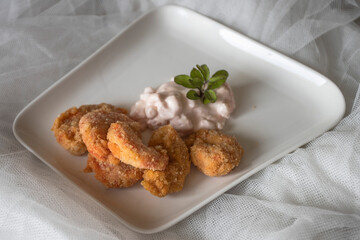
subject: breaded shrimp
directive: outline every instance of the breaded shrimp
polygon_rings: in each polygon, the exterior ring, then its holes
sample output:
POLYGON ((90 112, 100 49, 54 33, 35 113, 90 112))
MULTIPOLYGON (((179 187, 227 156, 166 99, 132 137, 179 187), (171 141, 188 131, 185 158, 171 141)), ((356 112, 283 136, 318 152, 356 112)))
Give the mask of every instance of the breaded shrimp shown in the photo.
POLYGON ((95 178, 104 184, 108 188, 124 188, 132 186, 136 183, 141 179, 143 174, 142 170, 135 168, 131 166, 118 161, 115 158, 112 154, 109 154, 107 161, 99 161, 93 156, 89 152, 88 157, 87 166, 84 170, 84 172, 95 172, 95 178), (118 162, 118 164, 113 164, 114 162, 118 162))
POLYGON ((111 152, 124 163, 131 165, 137 168, 145 169, 160 170, 164 170, 168 163, 168 157, 165 150, 164 150, 157 146, 158 149, 148 147, 144 145, 141 138, 137 132, 132 125, 132 123, 124 122, 115 122, 117 123, 112 123, 108 131, 107 137, 108 141, 108 146, 111 152))
POLYGON ((126 115, 115 111, 104 111, 100 110, 96 110, 86 114, 82 117, 79 123, 80 132, 82 136, 82 139, 86 146, 89 153, 91 153, 94 157, 100 161, 106 161, 110 151, 108 148, 107 133, 111 123, 118 121, 129 122, 140 132, 140 124, 130 118, 126 115))
POLYGON ((73 107, 60 114, 55 120, 53 125, 51 129, 54 133, 57 142, 61 145, 67 150, 74 155, 80 155, 85 154, 87 150, 85 145, 81 137, 79 129, 79 122, 82 116, 89 112, 99 109, 106 112, 109 111, 113 111, 127 114, 127 110, 122 108, 118 108, 108 104, 103 103, 96 105, 83 105, 78 108, 77 107, 73 107))
POLYGON ((193 133, 189 135, 188 136, 183 138, 183 140, 186 146, 187 146, 189 150, 189 152, 192 145, 193 145, 196 139, 196 133, 193 133))
POLYGON ((195 140, 193 144, 190 148, 190 158, 193 164, 201 171, 208 176, 222 176, 227 174, 234 168, 239 165, 241 159, 244 152, 243 148, 239 144, 235 138, 225 135, 220 132, 215 130, 211 130, 201 129, 196 132, 195 140))
POLYGON ((190 173, 190 162, 188 150, 185 144, 182 139, 176 131, 171 125, 161 127, 154 131, 151 137, 149 142, 149 146, 161 146, 166 149, 169 156, 169 162, 165 170, 161 171, 145 170, 143 177, 144 179, 141 183, 142 186, 152 194, 159 197, 163 197, 171 193, 181 191, 183 188, 186 176, 190 173))

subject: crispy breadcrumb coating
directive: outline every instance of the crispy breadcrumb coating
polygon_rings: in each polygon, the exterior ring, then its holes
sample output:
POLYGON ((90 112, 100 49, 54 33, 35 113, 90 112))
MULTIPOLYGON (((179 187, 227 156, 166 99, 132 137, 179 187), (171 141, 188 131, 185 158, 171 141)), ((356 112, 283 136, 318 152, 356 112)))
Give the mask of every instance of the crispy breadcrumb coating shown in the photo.
POLYGON ((143 172, 139 169, 115 160, 112 158, 116 158, 111 154, 109 153, 107 161, 99 161, 93 156, 89 152, 88 157, 87 166, 84 170, 84 172, 95 172, 95 178, 104 184, 108 188, 124 188, 129 187, 133 185, 142 179, 143 172), (118 162, 118 164, 113 164, 114 162, 118 162))
POLYGON ((227 174, 239 164, 244 152, 243 148, 239 144, 235 138, 226 135, 216 130, 212 130, 200 129, 195 134, 195 141, 193 134, 189 137, 193 139, 188 140, 189 145, 192 141, 193 144, 190 148, 190 158, 193 164, 201 171, 208 176, 222 176, 227 174))
POLYGON ((152 194, 159 197, 163 197, 170 193, 177 192, 182 190, 184 185, 186 176, 190 173, 190 162, 188 150, 185 144, 182 139, 176 131, 171 125, 160 127, 160 128, 154 131, 151 137, 149 142, 149 146, 161 146, 166 150, 169 157, 169 162, 165 170, 161 171, 145 170, 143 177, 144 179, 141 183, 142 186, 152 194))
POLYGON ((96 110, 86 114, 80 119, 79 126, 83 141, 86 145, 87 149, 94 157, 100 161, 106 161, 110 151, 108 148, 107 133, 111 123, 118 122, 116 121, 131 122, 134 126, 136 128, 140 131, 140 124, 130 118, 126 115, 115 111, 104 111, 100 110, 96 110))
POLYGON ((193 145, 196 139, 196 133, 193 133, 189 135, 188 136, 183 138, 184 142, 188 148, 190 152, 190 150, 191 146, 193 145))
POLYGON ((123 122, 115 122, 117 123, 112 123, 108 131, 107 138, 109 142, 108 145, 109 148, 112 153, 123 162, 138 168, 145 169, 160 170, 164 170, 168 163, 168 157, 166 153, 163 149, 157 149, 144 145, 141 138, 134 129, 131 123, 123 122))
POLYGON ((51 129, 54 133, 57 142, 73 155, 81 155, 86 153, 87 149, 82 139, 79 128, 79 122, 82 116, 89 112, 99 109, 103 111, 114 111, 127 114, 127 110, 122 108, 118 108, 113 106, 109 104, 102 103, 97 105, 83 105, 78 108, 77 107, 73 107, 60 114, 55 120, 53 125, 51 129))

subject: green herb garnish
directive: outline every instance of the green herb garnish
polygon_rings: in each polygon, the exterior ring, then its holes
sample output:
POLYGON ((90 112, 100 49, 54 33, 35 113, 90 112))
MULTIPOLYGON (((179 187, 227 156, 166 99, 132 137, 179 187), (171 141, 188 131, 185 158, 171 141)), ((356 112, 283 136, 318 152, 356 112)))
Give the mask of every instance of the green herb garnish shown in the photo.
POLYGON ((225 70, 218 70, 210 79, 210 71, 207 65, 203 64, 204 65, 196 65, 197 68, 193 68, 190 73, 190 76, 186 75, 179 75, 175 77, 174 81, 178 84, 191 89, 198 89, 196 90, 189 90, 186 95, 187 99, 196 100, 201 99, 204 104, 212 103, 216 102, 217 98, 215 91, 213 89, 219 88, 221 86, 225 83, 228 77, 228 72, 225 70))

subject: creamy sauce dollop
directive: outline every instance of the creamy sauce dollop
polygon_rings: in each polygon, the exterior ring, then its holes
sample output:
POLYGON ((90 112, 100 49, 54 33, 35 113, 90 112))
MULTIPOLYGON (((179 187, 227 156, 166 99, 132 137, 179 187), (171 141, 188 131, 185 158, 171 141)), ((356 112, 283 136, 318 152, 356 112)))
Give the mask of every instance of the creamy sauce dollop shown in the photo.
POLYGON ((191 100, 186 97, 187 89, 182 86, 175 83, 172 78, 172 81, 163 84, 157 90, 150 87, 146 87, 140 96, 140 100, 135 103, 131 108, 130 112, 130 116, 151 129, 155 129, 161 126, 169 124, 173 126, 180 134, 185 135, 202 128, 211 129, 222 129, 224 126, 226 121, 235 108, 235 102, 232 91, 229 85, 226 83, 219 88, 215 90, 217 97, 217 101, 214 103, 204 104, 199 100, 191 100))

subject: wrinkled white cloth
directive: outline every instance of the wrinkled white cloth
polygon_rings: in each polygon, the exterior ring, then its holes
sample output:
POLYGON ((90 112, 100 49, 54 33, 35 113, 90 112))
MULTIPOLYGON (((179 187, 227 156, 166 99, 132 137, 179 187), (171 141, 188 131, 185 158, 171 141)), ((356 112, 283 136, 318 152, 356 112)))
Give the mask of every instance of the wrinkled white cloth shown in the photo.
POLYGON ((97 1, 79 0, 75 1, 55 0, 12 1, 0 0, 0 239, 360 239, 360 25, 360 4, 358 0, 279 0, 197 1, 141 0, 97 1), (328 77, 340 88, 346 99, 346 115, 337 126, 241 183, 176 225, 160 233, 145 235, 134 232, 122 225, 87 196, 76 189, 30 153, 14 138, 12 131, 12 124, 17 113, 33 99, 133 21, 150 10, 165 4, 175 4, 189 8, 208 16, 307 65, 328 77))

